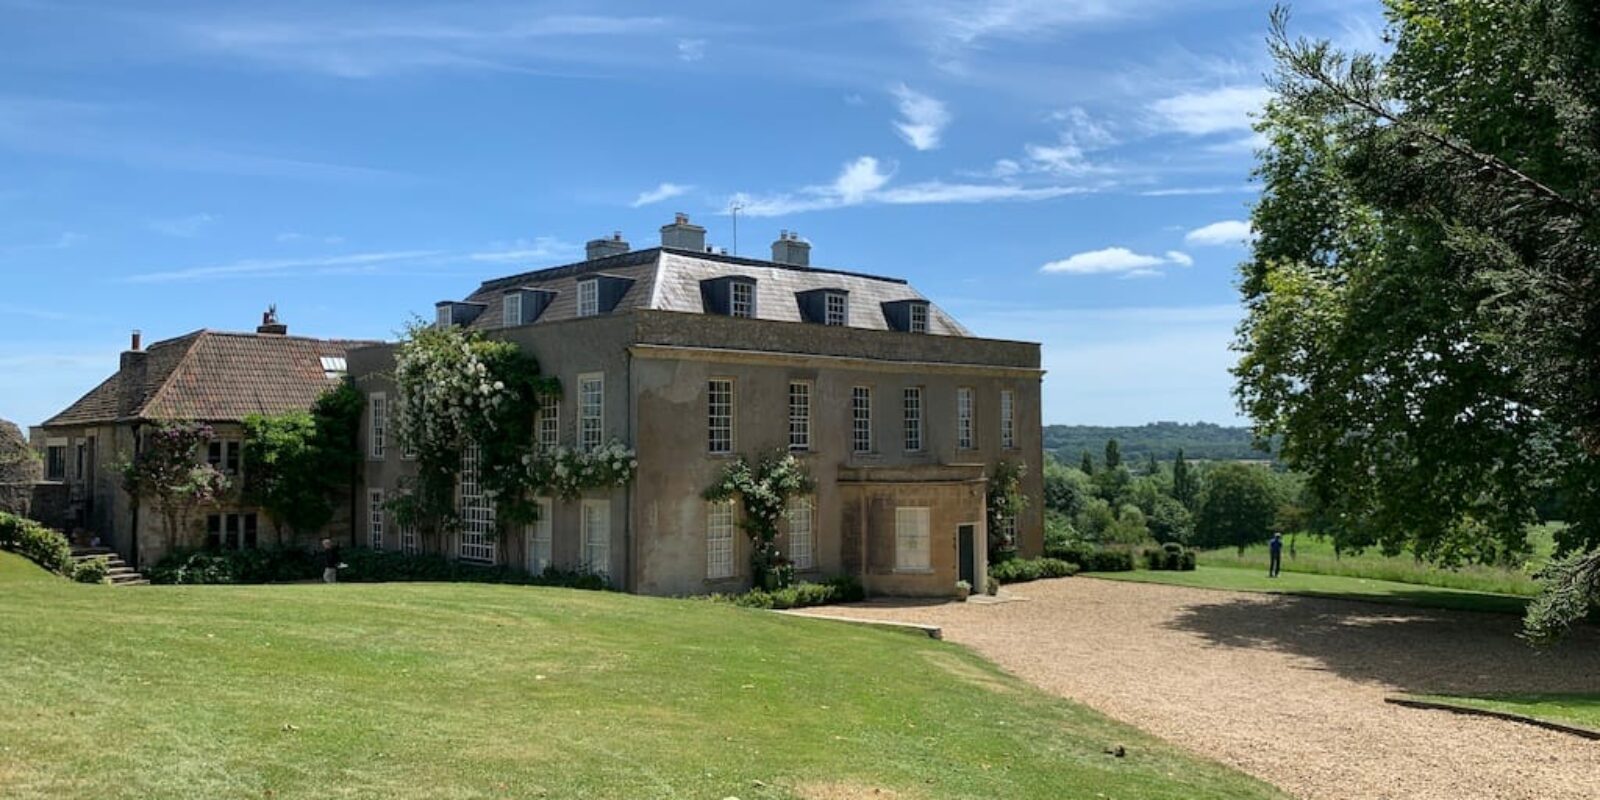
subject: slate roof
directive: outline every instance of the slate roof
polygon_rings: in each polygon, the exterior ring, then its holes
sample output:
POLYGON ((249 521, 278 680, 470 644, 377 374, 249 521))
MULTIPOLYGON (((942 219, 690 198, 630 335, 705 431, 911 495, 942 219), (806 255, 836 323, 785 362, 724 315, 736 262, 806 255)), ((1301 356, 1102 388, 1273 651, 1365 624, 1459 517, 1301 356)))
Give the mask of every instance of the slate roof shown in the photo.
POLYGON ((348 351, 374 342, 318 339, 295 336, 201 330, 148 346, 144 381, 134 388, 133 412, 119 414, 119 397, 125 380, 136 380, 135 376, 117 372, 60 413, 43 423, 43 427, 103 423, 127 419, 191 419, 215 422, 238 421, 253 413, 272 414, 307 408, 336 381, 323 370, 322 356, 345 357, 348 351))
MULTIPOLYGON (((834 269, 798 266, 721 254, 658 247, 486 281, 464 301, 485 304, 484 310, 468 327, 480 330, 504 327, 502 297, 511 290, 532 288, 555 292, 555 297, 533 325, 576 318, 576 283, 581 279, 600 274, 625 278, 634 281, 611 313, 640 309, 706 314, 699 282, 713 277, 742 276, 756 279, 756 319, 802 322, 797 293, 821 289, 844 289, 848 294, 850 327, 884 330, 892 329, 882 310, 882 303, 906 300, 928 300, 905 280, 834 269)), ((929 303, 928 330, 930 334, 969 337, 973 335, 949 314, 929 303)))

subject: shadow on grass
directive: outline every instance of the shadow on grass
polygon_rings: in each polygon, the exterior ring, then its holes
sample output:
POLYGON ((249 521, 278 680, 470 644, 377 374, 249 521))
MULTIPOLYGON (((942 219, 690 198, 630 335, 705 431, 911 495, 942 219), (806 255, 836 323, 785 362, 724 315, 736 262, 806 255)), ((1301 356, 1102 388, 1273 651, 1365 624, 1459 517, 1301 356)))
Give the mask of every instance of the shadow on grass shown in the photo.
POLYGON ((1166 626, 1200 635, 1214 646, 1252 649, 1269 648, 1312 659, 1322 668, 1351 680, 1388 684, 1408 693, 1450 695, 1548 693, 1600 694, 1600 632, 1591 626, 1578 629, 1566 643, 1549 650, 1536 650, 1517 636, 1521 621, 1512 615, 1466 614, 1433 608, 1398 606, 1282 594, 1275 602, 1241 599, 1188 605, 1166 626))

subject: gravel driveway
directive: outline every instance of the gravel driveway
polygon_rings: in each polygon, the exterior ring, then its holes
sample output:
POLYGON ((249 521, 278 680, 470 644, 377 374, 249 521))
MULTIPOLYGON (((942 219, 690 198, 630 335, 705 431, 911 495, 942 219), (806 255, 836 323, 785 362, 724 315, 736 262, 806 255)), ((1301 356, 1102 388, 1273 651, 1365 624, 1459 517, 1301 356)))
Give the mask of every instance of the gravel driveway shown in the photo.
POLYGON ((1515 638, 1519 620, 1503 615, 1427 610, 1348 601, 1215 591, 1080 578, 1035 582, 1011 590, 1027 601, 996 604, 889 605, 872 603, 819 612, 942 625, 946 639, 967 645, 1028 681, 1280 786, 1294 796, 1317 800, 1388 799, 1423 800, 1600 798, 1600 743, 1514 723, 1387 705, 1382 698, 1399 693, 1600 692, 1600 637, 1590 628, 1553 652, 1535 652, 1515 638))

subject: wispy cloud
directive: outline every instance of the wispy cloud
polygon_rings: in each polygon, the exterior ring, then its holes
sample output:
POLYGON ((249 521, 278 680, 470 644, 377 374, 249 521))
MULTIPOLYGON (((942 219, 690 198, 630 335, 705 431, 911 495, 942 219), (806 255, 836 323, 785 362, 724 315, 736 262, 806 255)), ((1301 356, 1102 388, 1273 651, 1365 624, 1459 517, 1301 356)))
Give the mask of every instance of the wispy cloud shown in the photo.
POLYGON ((208 213, 199 213, 177 218, 153 220, 148 223, 148 227, 155 232, 170 236, 181 238, 192 238, 199 235, 217 221, 217 217, 208 213))
POLYGON ((288 276, 328 270, 347 270, 351 268, 372 268, 380 265, 436 259, 444 253, 434 250, 404 250, 371 252, 319 257, 276 259, 246 259, 223 264, 145 273, 129 276, 125 280, 131 283, 159 283, 254 277, 288 276))
POLYGON ((1088 153, 1114 145, 1117 141, 1106 125, 1094 119, 1082 108, 1075 107, 1051 114, 1051 120, 1061 125, 1055 142, 1047 144, 1027 144, 1024 148, 1026 159, 1022 164, 1004 159, 996 164, 997 169, 1002 167, 1002 162, 1020 167, 1026 166, 1029 170, 1057 175, 1080 175, 1104 170, 1086 160, 1088 153))
POLYGON ((662 182, 655 188, 641 192, 631 204, 632 207, 637 208, 661 202, 668 199, 681 196, 692 190, 694 186, 676 184, 669 182, 662 182))
POLYGON ((752 217, 768 217, 870 204, 911 205, 1043 200, 1093 191, 1092 188, 1076 186, 1026 186, 1014 183, 967 183, 932 180, 892 186, 893 169, 886 170, 876 158, 863 156, 844 165, 838 176, 831 183, 805 187, 796 192, 759 196, 741 193, 732 198, 741 206, 743 214, 752 217))
POLYGON ((336 235, 312 235, 291 231, 278 234, 274 240, 280 243, 306 243, 339 244, 344 242, 344 237, 336 235))
POLYGON ((1098 250, 1076 253, 1066 258, 1046 263, 1039 269, 1041 273, 1084 275, 1116 273, 1124 273, 1137 277, 1150 277, 1160 273, 1155 268, 1167 265, 1190 266, 1194 262, 1187 254, 1177 251, 1169 251, 1162 255, 1141 254, 1124 247, 1116 246, 1098 250))
POLYGON ((702 60, 705 55, 707 41, 702 38, 680 38, 677 43, 677 51, 679 60, 686 62, 694 62, 702 60))
POLYGON ((1185 242, 1191 246, 1234 246, 1246 244, 1254 239, 1254 232, 1249 222, 1240 220, 1225 220, 1208 224, 1190 231, 1185 236, 1185 242))
POLYGON ((580 252, 577 247, 553 237, 538 237, 532 240, 519 240, 499 245, 494 249, 471 253, 467 257, 471 261, 498 263, 518 263, 562 260, 574 257, 580 252))
POLYGON ((900 118, 894 122, 894 126, 904 140, 915 150, 924 151, 935 149, 939 147, 943 130, 951 122, 951 116, 943 102, 926 94, 914 90, 903 83, 891 90, 896 99, 900 118))
POLYGON ((0 246, 0 255, 8 255, 35 251, 62 250, 74 247, 87 239, 85 235, 70 231, 65 231, 47 241, 28 243, 5 246, 0 246))
POLYGON ((16 316, 45 321, 68 321, 82 319, 79 316, 44 308, 3 303, 0 303, 0 315, 16 316))
POLYGON ((1237 131, 1248 131, 1252 124, 1252 115, 1258 112, 1272 96, 1271 90, 1257 86, 1229 86, 1208 91, 1184 93, 1155 101, 1149 106, 1163 128, 1191 135, 1205 135, 1237 131))

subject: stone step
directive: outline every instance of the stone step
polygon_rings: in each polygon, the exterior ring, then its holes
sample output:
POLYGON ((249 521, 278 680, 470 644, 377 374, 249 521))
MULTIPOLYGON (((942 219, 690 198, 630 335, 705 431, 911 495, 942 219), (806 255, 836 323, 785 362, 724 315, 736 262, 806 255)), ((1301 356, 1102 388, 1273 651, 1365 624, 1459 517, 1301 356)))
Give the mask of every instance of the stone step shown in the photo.
POLYGON ((108 580, 115 585, 128 585, 138 583, 148 583, 148 580, 138 573, 129 572, 115 575, 108 575, 108 580))

